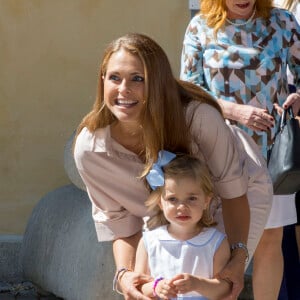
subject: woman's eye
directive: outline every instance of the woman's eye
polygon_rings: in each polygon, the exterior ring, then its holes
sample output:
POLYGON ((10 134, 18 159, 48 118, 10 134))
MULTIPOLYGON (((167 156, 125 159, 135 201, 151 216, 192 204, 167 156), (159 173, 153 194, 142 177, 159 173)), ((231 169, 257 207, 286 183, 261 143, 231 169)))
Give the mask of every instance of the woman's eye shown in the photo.
POLYGON ((118 81, 119 79, 120 78, 116 75, 110 75, 109 78, 109 80, 118 81))
POLYGON ((133 77, 133 81, 140 82, 144 82, 144 78, 141 76, 137 75, 133 77))

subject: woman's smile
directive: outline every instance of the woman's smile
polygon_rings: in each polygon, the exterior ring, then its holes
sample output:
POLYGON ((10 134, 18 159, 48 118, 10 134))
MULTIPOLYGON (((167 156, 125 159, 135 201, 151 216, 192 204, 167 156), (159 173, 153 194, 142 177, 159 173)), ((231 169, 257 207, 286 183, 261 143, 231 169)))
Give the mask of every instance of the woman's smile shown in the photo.
POLYGON ((103 77, 104 79, 104 96, 105 104, 120 123, 126 122, 135 123, 139 127, 141 112, 144 107, 144 88, 145 84, 144 79, 144 68, 142 63, 138 56, 134 55, 123 49, 122 49, 112 54, 107 66, 106 72, 103 77))
POLYGON ((117 105, 121 107, 128 108, 130 108, 138 104, 139 102, 136 100, 130 100, 122 99, 118 99, 115 101, 116 105, 117 105))

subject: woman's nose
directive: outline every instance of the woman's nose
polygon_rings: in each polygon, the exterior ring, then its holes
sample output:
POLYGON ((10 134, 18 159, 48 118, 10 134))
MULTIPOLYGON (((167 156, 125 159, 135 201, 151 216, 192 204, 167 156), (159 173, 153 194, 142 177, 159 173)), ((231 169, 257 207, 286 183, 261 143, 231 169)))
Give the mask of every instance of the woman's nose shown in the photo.
POLYGON ((131 91, 129 85, 129 83, 124 79, 123 79, 119 86, 119 92, 122 93, 129 93, 131 91))

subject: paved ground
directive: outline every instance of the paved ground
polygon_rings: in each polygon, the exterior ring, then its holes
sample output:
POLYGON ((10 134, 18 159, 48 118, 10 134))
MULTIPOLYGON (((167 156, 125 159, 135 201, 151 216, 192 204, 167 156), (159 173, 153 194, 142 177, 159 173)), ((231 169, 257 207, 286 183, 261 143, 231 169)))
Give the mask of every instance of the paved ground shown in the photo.
POLYGON ((0 281, 0 300, 64 300, 61 298, 57 297, 54 295, 50 293, 43 291, 39 289, 30 282, 26 281, 18 283, 14 283, 14 284, 6 282, 0 281))
MULTIPOLYGON (((63 298, 59 298, 52 294, 41 290, 30 282, 26 281, 12 284, 7 282, 0 281, 0 300, 64 300, 63 298)), ((252 288, 251 283, 251 277, 246 275, 245 278, 245 287, 238 300, 253 300, 252 288)), ((96 300, 94 299, 81 299, 84 300, 96 300)))

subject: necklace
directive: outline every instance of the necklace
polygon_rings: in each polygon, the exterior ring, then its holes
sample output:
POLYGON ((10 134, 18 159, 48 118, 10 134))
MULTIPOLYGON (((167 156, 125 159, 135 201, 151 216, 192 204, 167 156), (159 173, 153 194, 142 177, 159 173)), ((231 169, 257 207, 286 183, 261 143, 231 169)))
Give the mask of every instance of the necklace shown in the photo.
POLYGON ((237 26, 235 27, 243 26, 247 24, 252 21, 256 12, 256 8, 255 8, 252 14, 248 20, 246 22, 242 23, 235 23, 231 21, 227 18, 226 17, 226 21, 232 25, 237 26))

